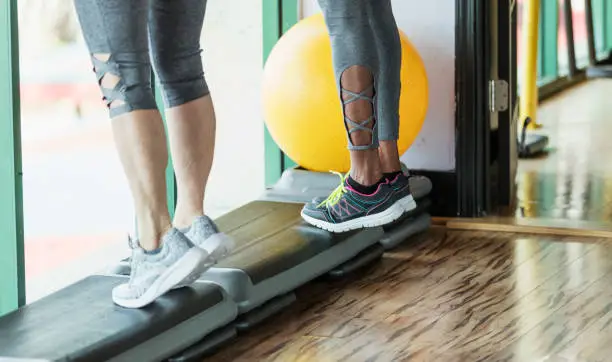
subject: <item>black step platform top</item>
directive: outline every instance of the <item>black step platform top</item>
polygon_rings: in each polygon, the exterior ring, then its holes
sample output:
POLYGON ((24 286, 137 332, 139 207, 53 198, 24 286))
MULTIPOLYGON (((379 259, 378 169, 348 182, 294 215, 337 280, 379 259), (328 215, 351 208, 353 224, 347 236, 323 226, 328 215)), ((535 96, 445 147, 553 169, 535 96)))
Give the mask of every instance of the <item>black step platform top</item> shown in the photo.
POLYGON ((219 287, 211 284, 199 283, 189 288, 184 288, 172 291, 148 307, 136 310, 123 308, 114 304, 111 299, 111 291, 113 287, 127 281, 127 278, 107 276, 91 276, 14 312, 0 318, 0 359, 7 357, 70 361, 103 361, 124 352, 223 301, 223 295, 219 287))
POLYGON ((241 269, 247 273, 254 284, 281 273, 309 259, 339 243, 360 235, 377 235, 382 233, 382 229, 378 230, 372 229, 341 233, 332 233, 307 225, 302 219, 300 215, 302 204, 255 201, 233 211, 219 218, 216 222, 222 231, 233 237, 236 243, 236 247, 232 255, 220 262, 216 267, 225 268, 241 269))

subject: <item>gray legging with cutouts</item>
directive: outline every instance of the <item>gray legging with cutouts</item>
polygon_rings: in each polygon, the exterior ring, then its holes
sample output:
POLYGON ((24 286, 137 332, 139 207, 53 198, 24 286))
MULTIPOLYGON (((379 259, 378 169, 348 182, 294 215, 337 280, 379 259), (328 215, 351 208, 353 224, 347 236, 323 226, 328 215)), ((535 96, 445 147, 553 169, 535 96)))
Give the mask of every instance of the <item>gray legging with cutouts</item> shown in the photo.
POLYGON ((342 101, 343 107, 357 100, 367 100, 373 104, 373 114, 369 118, 362 120, 353 120, 345 115, 345 123, 349 134, 356 131, 372 132, 371 143, 367 145, 353 145, 349 136, 349 149, 357 150, 377 148, 379 140, 397 140, 399 131, 399 102, 400 90, 401 44, 398 30, 390 0, 318 0, 323 12, 331 40, 335 75, 342 101), (366 67, 371 73, 374 80, 373 89, 371 87, 358 92, 350 92, 342 87, 341 78, 344 70, 356 65, 366 67))
MULTIPOLYGON (((175 107, 208 94, 208 89, 204 76, 201 57, 200 38, 205 14, 206 0, 75 0, 76 9, 84 36, 90 52, 95 71, 111 116, 115 117, 134 110, 157 108, 151 85, 152 60, 164 94, 164 99, 167 107, 175 107), (105 79, 110 73, 112 80, 105 79)), ((319 0, 330 35, 333 52, 333 62, 339 90, 345 106, 357 100, 367 100, 373 104, 373 114, 365 120, 353 120, 344 115, 348 134, 359 130, 372 132, 371 145, 353 145, 349 138, 349 149, 366 149, 378 147, 378 140, 398 140, 401 50, 399 35, 392 11, 390 0, 319 0), (372 74, 375 83, 369 88, 356 93, 342 88, 340 79, 345 69, 355 65, 365 66, 372 74)))
POLYGON ((157 107, 151 85, 152 60, 164 94, 164 99, 167 107, 175 107, 209 94, 204 76, 201 56, 200 39, 207 0, 75 0, 76 9, 86 43, 91 54, 95 71, 111 116, 115 117, 134 110, 153 109, 157 107), (104 78, 112 73, 111 81, 104 78))

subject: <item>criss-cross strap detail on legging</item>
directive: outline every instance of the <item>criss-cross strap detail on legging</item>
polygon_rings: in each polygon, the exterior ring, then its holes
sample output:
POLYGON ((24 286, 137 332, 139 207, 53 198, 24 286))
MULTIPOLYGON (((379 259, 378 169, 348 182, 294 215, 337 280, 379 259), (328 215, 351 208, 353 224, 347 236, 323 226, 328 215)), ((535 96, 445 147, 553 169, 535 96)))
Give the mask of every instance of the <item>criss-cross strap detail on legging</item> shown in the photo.
MULTIPOLYGON (((361 150, 370 149, 372 145, 361 145, 357 146, 352 144, 350 137, 354 132, 361 131, 368 132, 372 135, 375 124, 375 112, 373 111, 369 117, 363 120, 356 121, 351 119, 344 113, 344 120, 347 126, 346 128, 349 136, 349 148, 355 150, 361 150)), ((353 92, 341 87, 342 93, 349 95, 350 97, 342 100, 343 109, 348 105, 359 100, 363 100, 372 104, 372 108, 374 111, 374 103, 375 101, 374 96, 368 96, 368 93, 373 92, 373 85, 360 92, 353 92)))
POLYGON ((117 65, 116 63, 112 61, 112 54, 108 60, 104 61, 95 56, 92 56, 92 60, 98 83, 102 92, 104 102, 109 109, 112 108, 116 112, 120 111, 121 108, 126 108, 127 111, 129 107, 126 103, 125 90, 125 84, 123 80, 116 69, 117 65), (116 84, 111 88, 103 86, 103 79, 109 74, 115 75, 119 78, 116 84), (116 102, 120 105, 113 105, 113 102, 116 102))

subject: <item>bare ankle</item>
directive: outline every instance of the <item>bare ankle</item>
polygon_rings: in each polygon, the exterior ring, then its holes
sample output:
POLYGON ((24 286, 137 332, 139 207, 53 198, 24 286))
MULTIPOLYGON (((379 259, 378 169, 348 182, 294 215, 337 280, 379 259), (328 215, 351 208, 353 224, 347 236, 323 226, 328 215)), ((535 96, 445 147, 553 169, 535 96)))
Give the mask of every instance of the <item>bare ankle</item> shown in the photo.
POLYGON ((139 243, 142 248, 148 251, 158 249, 161 245, 161 239, 172 227, 169 218, 165 220, 162 217, 161 220, 155 220, 152 218, 142 218, 138 220, 138 229, 139 243))
POLYGON ((364 173, 363 174, 359 173, 351 173, 351 178, 358 183, 364 186, 371 186, 377 183, 381 180, 382 176, 382 172, 377 175, 373 173, 368 174, 364 173))
POLYGON ((186 210, 178 205, 174 217, 173 224, 177 229, 182 229, 190 227, 196 218, 204 215, 203 210, 201 209, 193 208, 186 210))
POLYGON ((350 174, 352 179, 364 186, 370 186, 380 181, 383 175, 380 165, 380 161, 378 157, 378 152, 375 148, 374 150, 355 151, 351 151, 351 162, 352 166, 350 174))
POLYGON ((397 145, 397 141, 382 141, 381 139, 380 143, 378 153, 379 151, 379 156, 381 167, 383 173, 392 173, 396 172, 401 171, 401 165, 399 153, 397 145))

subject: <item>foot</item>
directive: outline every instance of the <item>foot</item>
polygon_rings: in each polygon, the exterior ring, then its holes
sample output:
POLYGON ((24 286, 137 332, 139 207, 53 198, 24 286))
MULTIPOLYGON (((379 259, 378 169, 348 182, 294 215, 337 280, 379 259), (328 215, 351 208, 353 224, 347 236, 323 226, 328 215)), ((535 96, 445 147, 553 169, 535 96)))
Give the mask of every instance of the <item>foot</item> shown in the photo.
POLYGON ((214 221, 207 216, 201 216, 196 218, 189 229, 185 231, 185 235, 197 246, 206 251, 210 256, 214 263, 216 263, 228 256, 234 248, 234 243, 232 239, 225 234, 220 232, 214 221))
POLYGON ((346 181, 346 176, 341 176, 341 183, 335 191, 326 199, 318 204, 310 203, 305 205, 301 214, 304 220, 312 225, 331 232, 344 232, 357 229, 386 225, 398 219, 405 211, 395 196, 394 190, 388 182, 381 183, 373 194, 369 195, 360 194, 349 186, 346 181))
POLYGON ((173 228, 162 238, 162 245, 155 254, 147 253, 135 242, 129 241, 132 249, 130 282, 115 287, 112 292, 113 301, 120 306, 127 308, 141 308, 151 303, 164 294, 179 285, 184 284, 184 280, 191 280, 194 275, 200 276, 211 264, 205 251, 194 246, 181 232, 173 228))
POLYGON ((402 172, 400 172, 395 178, 388 180, 390 185, 394 192, 394 197, 400 205, 405 212, 409 212, 415 209, 417 205, 411 193, 410 186, 409 177, 402 172))
MULTIPOLYGON (((400 173, 400 174, 393 178, 388 180, 395 194, 394 196, 396 200, 400 202, 401 205, 405 212, 413 211, 417 206, 416 202, 411 194, 410 185, 410 177, 404 173, 400 173)), ((316 197, 312 200, 311 204, 318 205, 322 203, 327 199, 324 197, 316 197)))
MULTIPOLYGON (((234 242, 230 237, 223 233, 221 233, 215 223, 208 216, 200 216, 195 219, 191 226, 183 231, 188 239, 199 248, 203 250, 209 255, 209 259, 212 265, 216 264, 230 254, 234 247, 234 242)), ((196 281, 202 275, 193 275, 181 284, 176 288, 189 285, 196 281)))

